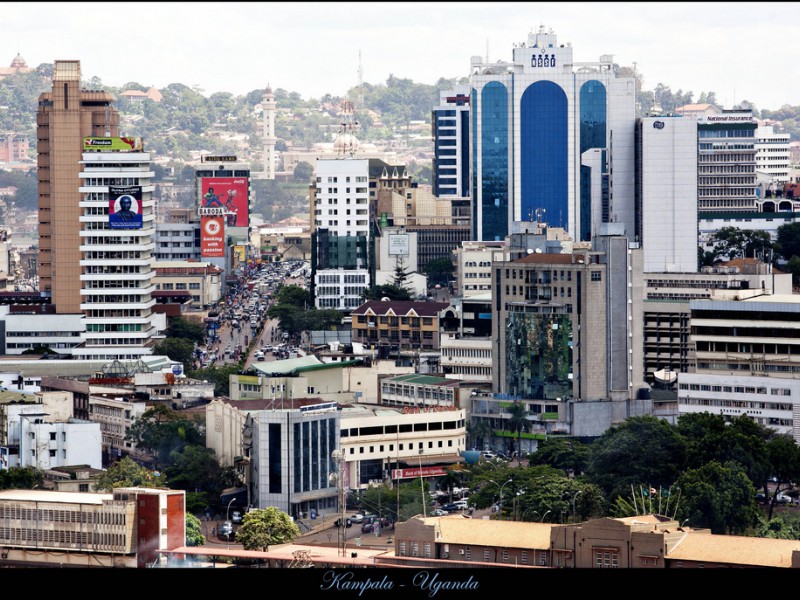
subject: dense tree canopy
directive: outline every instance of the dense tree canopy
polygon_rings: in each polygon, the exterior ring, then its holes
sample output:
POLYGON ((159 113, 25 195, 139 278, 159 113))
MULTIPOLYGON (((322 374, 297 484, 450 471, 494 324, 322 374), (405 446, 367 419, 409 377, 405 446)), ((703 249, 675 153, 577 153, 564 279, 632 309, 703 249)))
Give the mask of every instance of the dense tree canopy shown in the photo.
POLYGON ((186 445, 205 445, 205 436, 204 425, 199 421, 191 420, 159 403, 144 412, 141 417, 135 420, 126 435, 125 439, 134 443, 138 449, 152 456, 156 468, 171 465, 171 454, 175 451, 181 452, 186 445))
POLYGON ((592 443, 587 471, 591 480, 601 486, 609 497, 629 495, 630 486, 645 483, 653 487, 667 487, 673 483, 683 468, 685 449, 685 443, 673 426, 658 417, 631 417, 618 426, 610 428, 592 443))
POLYGON ((244 514, 242 522, 236 533, 236 542, 242 544, 245 550, 269 551, 269 545, 288 543, 301 534, 298 526, 292 521, 289 515, 275 507, 266 507, 268 508, 254 510, 244 514))
POLYGON ((707 528, 718 534, 744 534, 758 523, 758 514, 755 502, 753 486, 744 469, 733 461, 724 465, 716 461, 712 461, 696 469, 687 470, 676 480, 676 486, 681 490, 681 499, 676 514, 681 521, 687 520, 690 526, 696 528, 707 528))
POLYGON ((94 483, 94 492, 110 492, 119 487, 165 487, 167 478, 161 473, 157 474, 151 470, 137 463, 129 457, 124 457, 116 462, 102 473, 94 483))

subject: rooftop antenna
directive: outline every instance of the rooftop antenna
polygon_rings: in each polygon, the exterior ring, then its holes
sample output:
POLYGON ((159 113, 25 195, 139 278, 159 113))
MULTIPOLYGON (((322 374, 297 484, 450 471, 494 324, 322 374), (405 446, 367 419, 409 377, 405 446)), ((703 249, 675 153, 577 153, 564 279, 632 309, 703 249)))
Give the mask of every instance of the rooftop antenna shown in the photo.
POLYGON ((489 40, 487 37, 486 42, 486 53, 485 62, 488 63, 489 63, 489 40))

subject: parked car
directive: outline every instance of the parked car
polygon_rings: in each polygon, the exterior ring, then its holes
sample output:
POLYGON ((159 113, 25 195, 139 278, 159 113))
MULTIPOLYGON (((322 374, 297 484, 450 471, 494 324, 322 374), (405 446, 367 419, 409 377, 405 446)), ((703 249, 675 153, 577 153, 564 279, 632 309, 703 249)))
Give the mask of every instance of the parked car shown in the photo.
POLYGON ((364 516, 362 513, 357 513, 355 514, 350 516, 349 518, 353 523, 360 524, 363 522, 364 516))
POLYGON ((242 515, 241 511, 237 510, 233 510, 231 513, 231 521, 234 523, 241 523, 243 518, 242 515))
POLYGON ((448 512, 442 509, 435 509, 431 512, 432 516, 445 516, 449 514, 448 512))
POLYGON ((485 450, 481 453, 481 457, 485 459, 490 460, 497 458, 497 454, 494 452, 490 450, 485 450))
POLYGON ((788 495, 783 492, 779 492, 776 498, 776 502, 779 504, 790 504, 792 501, 792 497, 788 495))

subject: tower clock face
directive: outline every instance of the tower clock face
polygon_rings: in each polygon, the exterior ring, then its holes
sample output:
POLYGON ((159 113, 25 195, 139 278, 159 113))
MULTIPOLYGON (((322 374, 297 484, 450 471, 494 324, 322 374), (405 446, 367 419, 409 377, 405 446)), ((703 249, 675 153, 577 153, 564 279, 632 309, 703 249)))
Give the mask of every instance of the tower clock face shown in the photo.
POLYGON ((219 233, 221 228, 219 222, 216 220, 208 220, 205 225, 205 232, 210 236, 214 236, 219 233))

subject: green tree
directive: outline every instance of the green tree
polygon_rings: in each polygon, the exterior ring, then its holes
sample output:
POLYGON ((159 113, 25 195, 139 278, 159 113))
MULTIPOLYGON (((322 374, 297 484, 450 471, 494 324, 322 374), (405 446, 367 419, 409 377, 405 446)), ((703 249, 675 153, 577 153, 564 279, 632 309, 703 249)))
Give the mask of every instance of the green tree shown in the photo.
MULTIPOLYGON (((769 473, 775 484, 769 504, 767 519, 772 519, 775 506, 777 502, 777 497, 780 492, 792 488, 794 482, 800 480, 800 449, 791 436, 772 432, 766 444, 766 454, 769 465, 769 473)), ((760 484, 766 495, 770 489, 765 477, 762 481, 753 480, 760 484)))
POLYGON ((451 259, 446 257, 441 257, 430 261, 426 264, 424 270, 429 279, 428 284, 433 285, 437 284, 446 285, 451 278, 455 268, 451 259))
POLYGON ((172 452, 170 456, 170 464, 166 465, 163 470, 171 488, 205 493, 207 497, 219 496, 223 489, 239 485, 240 481, 232 468, 223 468, 216 459, 214 451, 201 445, 188 445, 172 452))
POLYGON ((416 515, 431 515, 431 499, 428 493, 429 487, 427 480, 420 484, 421 479, 417 478, 406 483, 401 483, 398 491, 397 482, 393 482, 391 489, 386 485, 369 488, 362 493, 359 499, 359 504, 363 509, 376 514, 380 512, 394 521, 404 521, 416 515), (398 496, 399 498, 399 518, 398 515, 398 496))
POLYGON ((288 543, 294 540, 301 533, 298 527, 291 519, 289 515, 275 507, 268 507, 264 509, 259 509, 245 513, 241 525, 236 534, 236 541, 242 544, 245 550, 268 551, 270 545, 288 543))
POLYGON ((677 431, 685 441, 685 468, 698 468, 714 460, 722 464, 734 461, 743 467, 752 482, 766 482, 772 468, 769 464, 766 443, 772 432, 745 415, 732 419, 709 413, 694 413, 681 416, 678 421, 677 431))
POLYGON ((166 478, 163 474, 156 475, 149 469, 140 465, 128 456, 117 461, 100 475, 93 486, 95 492, 112 492, 115 488, 124 487, 166 487, 166 478))
POLYGON ((521 436, 523 431, 527 433, 530 429, 530 422, 528 419, 529 414, 524 404, 515 401, 507 410, 511 417, 507 420, 508 430, 516 434, 517 438, 515 450, 519 452, 521 449, 521 436))
POLYGON ((794 289, 800 287, 800 257, 794 254, 788 261, 786 266, 786 270, 792 275, 792 284, 794 289))
POLYGON ((470 442, 471 447, 478 448, 478 449, 483 448, 486 441, 491 439, 493 432, 490 422, 486 419, 473 417, 467 425, 467 432, 470 442))
POLYGON ((153 347, 153 353, 156 355, 163 355, 167 356, 172 360, 182 363, 184 368, 184 372, 188 372, 193 364, 195 343, 188 339, 168 337, 158 341, 153 347))
POLYGON ((531 466, 546 465, 562 470, 566 474, 572 473, 579 476, 586 470, 589 459, 590 447, 576 439, 570 438, 563 438, 551 437, 545 440, 540 441, 536 452, 529 455, 529 462, 531 466))
POLYGON ((788 261, 795 256, 800 256, 800 222, 795 222, 782 225, 778 227, 776 236, 777 248, 783 258, 788 261))
POLYGON ((760 520, 755 532, 755 536, 777 539, 783 539, 800 540, 800 514, 793 512, 783 512, 767 520, 760 520))
POLYGON ((365 300, 380 300, 383 298, 387 298, 392 301, 398 301, 411 300, 411 295, 409 291, 403 288, 398 287, 392 284, 385 284, 383 285, 376 285, 369 288, 365 288, 362 295, 365 300))
POLYGON ((11 467, 7 469, 0 470, 0 489, 32 489, 36 487, 43 487, 44 481, 44 471, 31 467, 11 467))
POLYGON ((158 404, 144 412, 139 418, 134 421, 125 437, 127 441, 134 443, 139 450, 148 454, 152 457, 156 467, 167 466, 171 464, 170 457, 173 451, 180 451, 187 445, 203 446, 205 442, 205 432, 199 420, 190 420, 162 404, 158 404))
POLYGON ((314 172, 313 166, 307 162, 303 161, 297 163, 294 170, 294 177, 295 181, 300 182, 306 183, 310 182, 314 172))
POLYGON ((177 317, 170 320, 166 333, 167 338, 178 338, 192 341, 199 344, 204 342, 205 334, 203 326, 189 321, 181 317, 177 317))
POLYGON ((758 512, 755 502, 754 487, 743 468, 735 463, 722 464, 716 461, 712 461, 696 469, 690 469, 680 475, 675 484, 681 491, 681 497, 676 514, 681 521, 688 520, 689 525, 695 528, 709 528, 712 533, 742 535, 750 531, 758 522, 758 512))
POLYGON ((668 487, 673 483, 683 467, 685 442, 672 425, 661 419, 652 416, 630 417, 620 424, 607 430, 591 444, 587 474, 590 481, 599 485, 610 499, 630 494, 630 486, 646 482, 654 488, 668 487))
POLYGON ((186 542, 186 546, 200 546, 205 545, 206 539, 202 532, 202 525, 200 519, 194 515, 187 512, 185 516, 186 542))
POLYGON ((287 304, 299 307, 312 306, 312 300, 310 292, 306 289, 297 285, 293 284, 280 287, 275 295, 275 305, 287 304))

